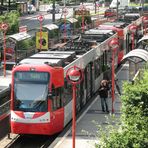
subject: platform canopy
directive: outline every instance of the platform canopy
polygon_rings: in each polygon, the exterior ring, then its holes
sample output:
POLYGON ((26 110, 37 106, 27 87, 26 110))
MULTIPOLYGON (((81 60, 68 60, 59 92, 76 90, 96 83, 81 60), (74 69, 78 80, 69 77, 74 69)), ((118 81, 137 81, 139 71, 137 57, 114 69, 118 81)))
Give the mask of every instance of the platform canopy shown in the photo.
POLYGON ((14 34, 9 36, 9 38, 10 38, 16 41, 20 41, 31 38, 31 34, 30 36, 29 34, 25 32, 21 32, 21 33, 14 34))
POLYGON ((52 30, 60 28, 55 24, 46 24, 48 25, 44 25, 43 28, 45 28, 49 30, 52 30))
POLYGON ((131 51, 124 56, 121 62, 121 63, 125 63, 127 61, 131 61, 135 63, 139 63, 144 61, 147 62, 148 60, 148 52, 146 50, 142 49, 135 49, 131 51))
POLYGON ((146 41, 148 44, 148 34, 146 35, 145 35, 140 39, 139 39, 138 43, 142 41, 146 41))
POLYGON ((70 21, 68 22, 73 23, 78 22, 78 20, 74 18, 67 18, 67 21, 70 21))

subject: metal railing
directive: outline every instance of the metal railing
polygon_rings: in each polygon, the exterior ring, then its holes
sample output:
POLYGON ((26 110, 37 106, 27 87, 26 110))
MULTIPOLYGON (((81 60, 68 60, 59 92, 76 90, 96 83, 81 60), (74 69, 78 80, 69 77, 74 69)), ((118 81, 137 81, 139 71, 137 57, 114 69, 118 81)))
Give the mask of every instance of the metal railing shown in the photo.
POLYGON ((0 90, 0 120, 3 115, 7 115, 10 111, 10 89, 11 88, 7 87, 4 89, 0 90))
POLYGON ((10 111, 10 100, 6 102, 0 106, 0 117, 5 114, 9 113, 10 111))

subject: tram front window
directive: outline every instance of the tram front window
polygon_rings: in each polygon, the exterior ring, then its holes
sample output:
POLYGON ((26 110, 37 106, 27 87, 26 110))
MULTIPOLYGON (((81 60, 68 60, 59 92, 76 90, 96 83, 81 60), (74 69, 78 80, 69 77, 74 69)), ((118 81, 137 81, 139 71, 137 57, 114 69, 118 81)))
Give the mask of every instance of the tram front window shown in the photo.
POLYGON ((26 72, 25 73, 26 77, 22 77, 23 74, 21 75, 17 73, 15 74, 14 83, 14 110, 29 112, 43 112, 47 111, 47 101, 48 89, 49 75, 47 78, 46 76, 44 80, 42 77, 41 79, 39 75, 35 75, 37 76, 33 78, 30 74, 29 72, 28 76, 26 72))

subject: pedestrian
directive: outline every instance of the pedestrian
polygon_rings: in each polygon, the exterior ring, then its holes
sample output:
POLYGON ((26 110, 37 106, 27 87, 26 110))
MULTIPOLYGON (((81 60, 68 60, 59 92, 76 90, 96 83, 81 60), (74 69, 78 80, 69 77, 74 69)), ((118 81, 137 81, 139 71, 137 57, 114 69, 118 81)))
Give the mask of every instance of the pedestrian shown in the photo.
POLYGON ((108 114, 109 113, 108 106, 108 94, 109 88, 108 81, 106 80, 102 80, 99 88, 99 94, 101 99, 101 103, 102 111, 105 112, 105 110, 108 114))

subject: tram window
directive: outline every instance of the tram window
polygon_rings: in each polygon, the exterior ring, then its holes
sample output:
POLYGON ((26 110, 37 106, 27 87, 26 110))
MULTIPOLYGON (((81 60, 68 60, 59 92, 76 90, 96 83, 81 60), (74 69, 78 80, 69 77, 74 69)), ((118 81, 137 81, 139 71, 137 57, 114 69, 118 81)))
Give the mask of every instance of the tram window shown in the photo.
POLYGON ((63 98, 63 102, 64 106, 70 102, 72 98, 72 85, 65 80, 65 81, 64 85, 65 83, 64 87, 63 98))
POLYGON ((62 91, 63 93, 62 89, 63 90, 60 86, 60 88, 53 88, 52 91, 53 97, 52 95, 52 100, 53 104, 52 102, 53 107, 53 111, 54 110, 61 108, 63 106, 62 97, 62 91))
POLYGON ((95 59, 94 67, 95 65, 95 79, 99 76, 101 72, 101 67, 100 69, 101 65, 101 61, 99 57, 96 61, 95 59))
POLYGON ((87 73, 87 66, 84 71, 84 77, 85 81, 84 79, 85 83, 85 89, 87 89, 87 76, 88 78, 87 73))
POLYGON ((119 46, 118 51, 122 51, 123 49, 123 43, 124 45, 123 40, 124 39, 119 39, 119 46))
POLYGON ((111 50, 107 50, 109 51, 105 51, 103 54, 102 56, 101 54, 101 63, 100 61, 102 69, 103 72, 107 70, 108 66, 109 63, 110 65, 111 54, 111 50))

